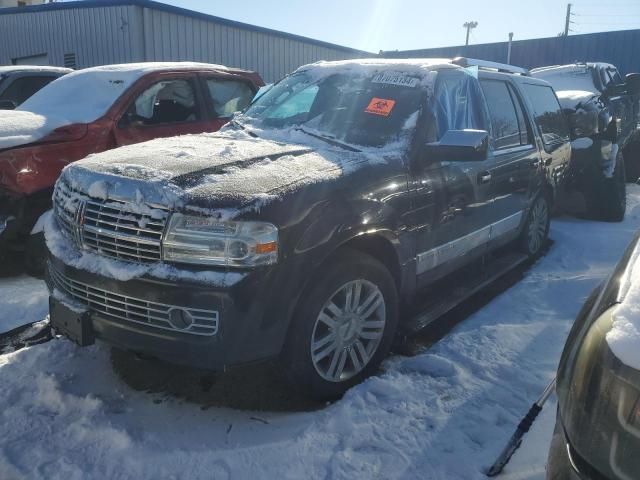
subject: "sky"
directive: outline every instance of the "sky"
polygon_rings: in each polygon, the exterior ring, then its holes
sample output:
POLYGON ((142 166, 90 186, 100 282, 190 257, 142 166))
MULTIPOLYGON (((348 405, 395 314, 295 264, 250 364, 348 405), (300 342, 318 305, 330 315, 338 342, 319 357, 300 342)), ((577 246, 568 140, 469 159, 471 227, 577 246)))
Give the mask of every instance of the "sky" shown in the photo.
MULTIPOLYGON (((470 43, 487 43, 507 40, 509 32, 514 32, 514 40, 554 36, 564 30, 567 2, 563 0, 535 0, 524 2, 516 0, 311 0, 244 0, 240 2, 225 0, 158 0, 166 3, 230 19, 283 31, 372 52, 383 50, 404 50, 459 45, 464 44, 466 32, 462 24, 468 21, 478 21, 478 26, 471 32, 470 43)), ((573 0, 572 5, 571 34, 640 28, 640 0, 573 0)))

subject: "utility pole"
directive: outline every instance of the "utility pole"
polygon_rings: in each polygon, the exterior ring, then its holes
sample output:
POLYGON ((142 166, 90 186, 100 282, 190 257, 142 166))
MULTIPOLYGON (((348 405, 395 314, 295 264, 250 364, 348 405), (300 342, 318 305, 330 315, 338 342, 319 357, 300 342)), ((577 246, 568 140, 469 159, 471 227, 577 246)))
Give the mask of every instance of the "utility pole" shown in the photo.
POLYGON ((514 33, 510 31, 509 36, 508 47, 507 58, 507 62, 505 63, 509 64, 511 63, 511 59, 512 45, 513 37, 514 33))
POLYGON ((567 7, 565 25, 564 36, 568 36, 571 14, 571 10, 572 4, 568 2, 567 7))
POLYGON ((463 25, 464 28, 466 28, 466 41, 465 46, 469 46, 469 39, 470 31, 478 26, 478 22, 476 21, 472 21, 470 22, 465 22, 463 25))

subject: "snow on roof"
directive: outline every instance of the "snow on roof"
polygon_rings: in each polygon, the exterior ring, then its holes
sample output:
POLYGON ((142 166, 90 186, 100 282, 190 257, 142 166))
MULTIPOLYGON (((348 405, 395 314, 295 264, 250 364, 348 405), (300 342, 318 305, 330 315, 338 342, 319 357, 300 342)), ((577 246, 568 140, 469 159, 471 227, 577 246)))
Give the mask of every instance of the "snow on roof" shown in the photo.
POLYGON ((546 74, 551 74, 559 72, 585 72, 589 68, 587 64, 582 64, 578 64, 558 65, 543 67, 535 68, 529 71, 534 76, 540 76, 542 77, 546 74))
POLYGON ((22 72, 26 71, 31 72, 42 72, 65 73, 69 73, 73 71, 72 69, 62 67, 48 66, 24 65, 12 65, 8 66, 0 66, 0 75, 5 74, 17 72, 22 72))
POLYGON ((229 68, 223 65, 195 62, 142 62, 138 63, 132 63, 105 65, 95 67, 85 68, 76 73, 101 72, 124 72, 137 74, 141 76, 147 73, 158 71, 175 70, 201 70, 199 69, 209 70, 213 69, 218 70, 228 70, 229 68))
POLYGON ((443 58, 386 59, 374 58, 366 58, 364 59, 357 59, 334 61, 321 61, 300 67, 297 71, 306 70, 310 68, 323 68, 337 71, 342 70, 347 71, 360 70, 364 73, 374 73, 380 71, 391 70, 395 71, 399 70, 408 70, 416 72, 424 72, 436 70, 444 68, 462 68, 451 63, 451 59, 443 58))
POLYGON ((613 314, 613 325, 611 330, 607 333, 606 338, 610 348, 614 355, 625 364, 640 371, 640 242, 638 242, 630 258, 627 269, 620 281, 619 296, 623 299, 613 314))

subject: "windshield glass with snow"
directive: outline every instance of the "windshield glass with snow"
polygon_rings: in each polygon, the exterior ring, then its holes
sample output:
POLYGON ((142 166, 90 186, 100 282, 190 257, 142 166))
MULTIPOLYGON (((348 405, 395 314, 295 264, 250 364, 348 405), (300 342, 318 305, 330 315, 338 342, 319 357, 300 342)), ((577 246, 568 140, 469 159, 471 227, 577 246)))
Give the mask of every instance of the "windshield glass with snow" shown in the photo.
POLYGON ((599 91, 594 84, 593 78, 590 70, 586 67, 582 68, 570 67, 572 68, 562 68, 538 72, 534 72, 532 76, 545 80, 551 84, 555 91, 586 91, 596 93, 599 91))
POLYGON ((311 134, 354 145, 373 147, 380 147, 401 141, 408 137, 417 117, 423 94, 420 78, 398 72, 386 72, 369 75, 358 75, 351 73, 335 73, 318 78, 309 71, 301 71, 287 77, 259 98, 245 113, 241 120, 257 129, 272 130, 300 129, 311 134))
POLYGON ((54 81, 36 93, 22 104, 17 110, 32 112, 47 117, 54 117, 67 119, 67 123, 90 123, 100 118, 140 75, 136 72, 99 70, 95 71, 81 71, 66 75, 54 81))

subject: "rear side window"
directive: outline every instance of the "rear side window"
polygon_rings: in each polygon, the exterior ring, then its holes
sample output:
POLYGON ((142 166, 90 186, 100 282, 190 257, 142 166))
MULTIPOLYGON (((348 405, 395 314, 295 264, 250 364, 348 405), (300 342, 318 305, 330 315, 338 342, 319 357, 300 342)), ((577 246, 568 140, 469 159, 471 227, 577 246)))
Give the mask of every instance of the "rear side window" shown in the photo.
POLYGON ((569 140, 569 129, 566 120, 559 103, 551 87, 543 85, 524 84, 523 87, 530 100, 534 115, 535 122, 545 145, 551 145, 564 142, 569 140))
POLYGON ((231 116, 235 112, 244 110, 250 103, 254 94, 253 91, 247 83, 236 80, 226 80, 210 78, 206 80, 208 91, 212 101, 213 107, 216 117, 226 118, 231 116))
POLYGON ((437 141, 449 130, 461 130, 466 129, 489 130, 487 116, 481 90, 477 80, 469 74, 456 71, 454 72, 439 72, 434 95, 433 110, 437 132, 437 141))
POLYGON ((516 109, 510 92, 506 83, 501 81, 487 80, 481 80, 481 85, 487 102, 492 128, 492 137, 495 149, 499 149, 512 147, 520 145, 520 129, 516 109))
POLYGON ((41 76, 35 76, 33 77, 23 77, 15 79, 7 88, 0 99, 13 101, 16 105, 20 105, 26 100, 57 77, 41 76))

